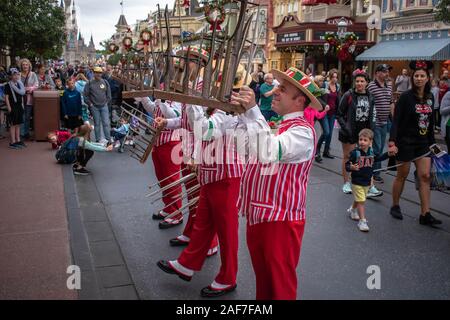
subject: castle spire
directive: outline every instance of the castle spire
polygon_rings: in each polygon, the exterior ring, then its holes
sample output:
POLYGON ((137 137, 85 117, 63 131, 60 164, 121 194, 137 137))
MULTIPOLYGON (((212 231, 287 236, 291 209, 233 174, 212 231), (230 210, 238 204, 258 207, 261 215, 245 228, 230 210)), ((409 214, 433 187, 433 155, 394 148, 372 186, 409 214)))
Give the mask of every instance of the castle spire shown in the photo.
POLYGON ((93 36, 91 32, 91 34, 90 41, 88 47, 91 48, 95 49, 95 45, 93 40, 93 36))

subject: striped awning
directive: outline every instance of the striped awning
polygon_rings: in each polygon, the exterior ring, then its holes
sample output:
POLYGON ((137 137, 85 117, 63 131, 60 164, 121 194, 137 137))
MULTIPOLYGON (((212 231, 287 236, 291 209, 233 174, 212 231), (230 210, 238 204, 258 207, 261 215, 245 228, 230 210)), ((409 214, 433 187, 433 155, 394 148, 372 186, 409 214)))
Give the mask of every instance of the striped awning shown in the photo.
POLYGON ((402 61, 407 60, 430 60, 438 61, 450 59, 450 38, 445 38, 443 39, 409 40, 403 40, 397 41, 393 40, 389 41, 383 41, 377 44, 356 57, 356 61, 381 61, 398 60, 402 61))

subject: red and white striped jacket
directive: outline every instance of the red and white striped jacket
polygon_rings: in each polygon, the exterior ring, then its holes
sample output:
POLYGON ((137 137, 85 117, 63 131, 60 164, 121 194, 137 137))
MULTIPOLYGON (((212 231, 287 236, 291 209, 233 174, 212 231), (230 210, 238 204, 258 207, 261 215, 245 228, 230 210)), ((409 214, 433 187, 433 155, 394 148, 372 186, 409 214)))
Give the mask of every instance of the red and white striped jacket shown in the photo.
POLYGON ((237 123, 237 118, 226 114, 222 111, 215 111, 211 116, 207 117, 204 112, 203 108, 199 106, 187 106, 187 112, 191 113, 188 123, 193 120, 195 124, 189 124, 192 129, 192 125, 201 127, 202 137, 193 137, 196 139, 194 147, 195 150, 193 156, 195 162, 199 164, 198 178, 201 185, 213 183, 229 178, 238 178, 242 176, 244 169, 245 159, 238 155, 235 143, 234 134, 234 129, 237 123))
POLYGON ((244 161, 238 156, 234 141, 234 136, 223 136, 222 139, 210 141, 202 141, 202 161, 199 166, 198 177, 200 185, 204 185, 220 181, 229 178, 240 178, 244 172, 244 161))
MULTIPOLYGON (((160 100, 152 101, 148 98, 144 98, 140 100, 142 102, 143 106, 148 112, 152 114, 155 119, 158 117, 166 118, 175 117, 180 113, 170 106, 172 103, 167 101, 164 105, 160 100), (169 110, 171 111, 169 116, 169 110)), ((168 129, 162 130, 159 137, 155 143, 155 147, 174 141, 180 141, 179 132, 175 130, 168 129)), ((152 127, 156 128, 155 122, 153 122, 152 127)))
MULTIPOLYGON (((311 144, 308 153, 310 159, 300 162, 283 162, 283 157, 279 163, 272 163, 264 164, 256 160, 248 163, 242 176, 240 197, 238 201, 238 206, 242 214, 247 216, 249 225, 253 225, 264 222, 285 221, 300 221, 305 220, 306 197, 309 174, 312 165, 313 157, 310 153, 314 154, 315 138, 314 128, 302 117, 297 117, 282 121, 277 135, 289 134, 289 131, 296 127, 305 127, 311 130, 310 140, 303 141, 303 143, 311 144)), ((305 152, 304 147, 303 150, 297 146, 290 149, 299 152, 305 152)))

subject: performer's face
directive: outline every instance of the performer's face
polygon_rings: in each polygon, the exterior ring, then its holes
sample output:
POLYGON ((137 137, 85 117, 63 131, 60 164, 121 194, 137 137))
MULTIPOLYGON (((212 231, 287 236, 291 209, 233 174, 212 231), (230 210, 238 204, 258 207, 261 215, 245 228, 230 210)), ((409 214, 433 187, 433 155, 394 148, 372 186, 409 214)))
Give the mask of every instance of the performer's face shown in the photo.
POLYGON ((284 115, 290 113, 299 111, 303 111, 305 102, 305 96, 294 86, 285 80, 281 80, 280 84, 274 92, 272 103, 272 107, 273 111, 280 115, 284 115))

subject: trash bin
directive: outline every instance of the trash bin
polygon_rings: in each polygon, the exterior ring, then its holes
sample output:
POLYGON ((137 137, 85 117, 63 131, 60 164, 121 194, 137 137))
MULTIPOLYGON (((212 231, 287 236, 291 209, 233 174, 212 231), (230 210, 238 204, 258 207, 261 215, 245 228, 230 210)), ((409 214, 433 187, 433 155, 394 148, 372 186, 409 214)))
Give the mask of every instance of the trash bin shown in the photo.
POLYGON ((34 119, 35 141, 46 141, 47 139, 48 132, 58 130, 60 126, 60 95, 59 91, 55 90, 37 90, 33 92, 34 102, 34 119))

